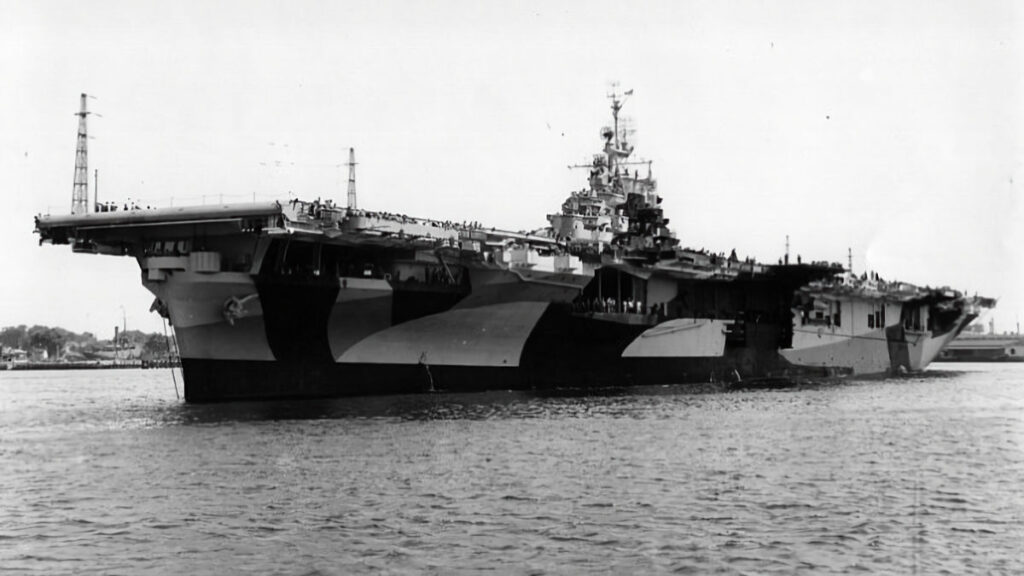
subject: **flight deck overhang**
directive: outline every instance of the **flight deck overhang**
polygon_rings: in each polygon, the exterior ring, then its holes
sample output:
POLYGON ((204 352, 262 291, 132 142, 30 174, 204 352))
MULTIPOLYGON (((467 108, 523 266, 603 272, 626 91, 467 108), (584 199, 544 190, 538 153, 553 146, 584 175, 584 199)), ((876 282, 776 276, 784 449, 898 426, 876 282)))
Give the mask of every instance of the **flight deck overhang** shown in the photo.
POLYGON ((257 203, 178 207, 110 212, 101 212, 73 215, 45 215, 36 217, 35 230, 40 236, 40 242, 49 242, 54 244, 81 243, 95 243, 104 244, 131 243, 146 239, 186 237, 201 233, 205 235, 214 235, 236 233, 249 227, 255 222, 264 222, 283 213, 279 202, 257 203))

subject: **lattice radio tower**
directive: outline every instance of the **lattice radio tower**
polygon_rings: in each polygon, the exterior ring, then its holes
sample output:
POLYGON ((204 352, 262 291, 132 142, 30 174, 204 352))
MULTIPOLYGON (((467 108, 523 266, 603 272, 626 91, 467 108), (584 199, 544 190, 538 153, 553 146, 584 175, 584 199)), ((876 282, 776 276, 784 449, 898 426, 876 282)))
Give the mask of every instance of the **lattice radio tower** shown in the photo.
POLYGON ((354 148, 350 148, 349 153, 349 163, 348 161, 349 172, 347 194, 347 200, 348 208, 353 209, 357 209, 356 183, 355 176, 355 167, 356 165, 354 153, 354 148))
POLYGON ((87 134, 87 116, 91 113, 86 110, 86 101, 87 95, 83 93, 81 97, 80 111, 76 114, 79 118, 73 191, 71 211, 73 215, 85 214, 90 211, 88 205, 89 200, 88 185, 87 134))

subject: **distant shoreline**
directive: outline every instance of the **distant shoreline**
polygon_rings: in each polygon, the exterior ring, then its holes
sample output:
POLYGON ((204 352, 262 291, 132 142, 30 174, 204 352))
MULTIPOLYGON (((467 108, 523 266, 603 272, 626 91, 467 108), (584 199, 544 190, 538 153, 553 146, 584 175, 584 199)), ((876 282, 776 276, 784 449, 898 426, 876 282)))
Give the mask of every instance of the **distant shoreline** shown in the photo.
POLYGON ((102 361, 45 362, 8 362, 0 364, 0 371, 7 370, 72 370, 95 369, 150 369, 180 367, 180 362, 167 360, 127 360, 118 362, 102 361))

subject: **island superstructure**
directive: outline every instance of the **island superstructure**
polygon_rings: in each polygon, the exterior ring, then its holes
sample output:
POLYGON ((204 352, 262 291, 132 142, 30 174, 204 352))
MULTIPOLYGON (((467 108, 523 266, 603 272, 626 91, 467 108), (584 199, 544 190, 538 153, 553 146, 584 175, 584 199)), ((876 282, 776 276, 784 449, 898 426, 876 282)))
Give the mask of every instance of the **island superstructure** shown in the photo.
POLYGON ((446 390, 508 389, 750 381, 759 378, 805 374, 869 374, 922 370, 977 312, 978 302, 949 289, 922 289, 902 283, 883 284, 854 277, 836 263, 767 263, 684 248, 668 225, 650 163, 632 161, 633 147, 618 122, 624 98, 611 94, 613 127, 602 129, 603 150, 592 158, 585 187, 570 194, 545 228, 529 233, 300 200, 38 216, 35 223, 41 242, 72 245, 73 251, 133 257, 141 268, 143 285, 155 295, 153 310, 169 320, 178 341, 187 400, 194 402, 260 398, 336 396, 446 390))

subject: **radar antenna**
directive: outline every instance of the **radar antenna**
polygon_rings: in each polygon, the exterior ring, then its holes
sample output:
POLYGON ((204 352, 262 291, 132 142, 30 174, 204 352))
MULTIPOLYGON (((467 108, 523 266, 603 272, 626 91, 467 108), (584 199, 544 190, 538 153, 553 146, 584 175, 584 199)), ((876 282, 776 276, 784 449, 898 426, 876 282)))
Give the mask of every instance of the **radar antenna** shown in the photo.
POLYGON ((612 107, 614 126, 614 145, 617 150, 619 147, 619 118, 618 114, 630 95, 634 94, 632 89, 625 91, 621 96, 621 100, 618 92, 619 82, 611 82, 611 92, 607 95, 612 101, 612 107))

